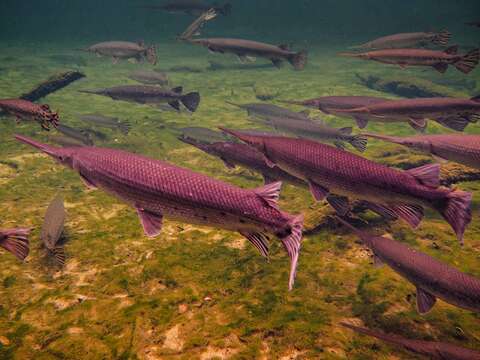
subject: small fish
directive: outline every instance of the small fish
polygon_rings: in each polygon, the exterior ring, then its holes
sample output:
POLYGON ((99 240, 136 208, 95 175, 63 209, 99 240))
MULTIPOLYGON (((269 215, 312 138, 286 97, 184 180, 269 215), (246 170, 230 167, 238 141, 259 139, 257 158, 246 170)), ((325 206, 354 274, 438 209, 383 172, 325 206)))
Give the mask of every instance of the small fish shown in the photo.
POLYGON ((129 123, 119 121, 117 118, 107 117, 102 115, 91 114, 79 116, 79 119, 86 122, 97 126, 120 130, 124 135, 127 135, 131 127, 129 123))
POLYGON ((231 53, 237 55, 241 62, 254 61, 256 57, 266 58, 272 62, 277 67, 281 67, 284 60, 286 60, 297 70, 303 70, 307 62, 307 58, 308 56, 306 51, 294 52, 289 49, 288 45, 283 45, 277 46, 249 40, 224 38, 207 38, 205 39, 185 39, 190 43, 206 47, 210 52, 223 54, 226 53, 231 53))
POLYGON ((123 41, 110 41, 96 44, 91 46, 86 49, 81 49, 79 50, 90 52, 95 54, 98 56, 111 56, 115 65, 119 59, 133 59, 139 62, 143 62, 146 59, 151 65, 156 65, 157 61, 156 47, 153 45, 148 47, 147 48, 143 42, 136 43, 123 41))
POLYGON ((241 109, 246 110, 249 116, 264 118, 279 117, 292 119, 299 120, 309 120, 309 118, 306 114, 306 112, 302 112, 298 113, 285 108, 280 107, 272 104, 259 103, 239 104, 234 103, 229 101, 226 101, 227 104, 237 107, 241 109))
POLYGON ((435 135, 430 135, 403 137, 390 136, 371 134, 365 134, 365 136, 403 145, 409 148, 429 154, 440 161, 453 161, 474 168, 480 169, 480 135, 465 135, 461 134, 435 135))
POLYGON ((468 74, 478 65, 480 56, 480 49, 475 49, 469 52, 465 55, 458 55, 458 46, 451 46, 444 51, 440 51, 421 49, 398 49, 376 50, 363 53, 340 53, 339 56, 344 56, 376 61, 381 63, 397 65, 403 68, 410 66, 425 66, 432 67, 440 73, 445 73, 450 65, 452 65, 464 74, 468 74))
POLYGON ((10 229, 0 230, 0 246, 14 255, 20 260, 24 260, 28 256, 29 252, 29 244, 28 237, 31 229, 23 228, 17 228, 15 229, 10 229))
POLYGON ((281 181, 256 189, 243 189, 168 163, 119 150, 106 148, 90 147, 59 148, 40 143, 24 136, 16 135, 18 141, 32 146, 49 155, 62 164, 78 172, 87 186, 91 188, 99 188, 113 194, 136 209, 145 233, 149 237, 155 237, 160 234, 164 217, 195 224, 211 226, 232 231, 237 231, 250 241, 264 256, 268 256, 268 234, 273 234, 281 240, 291 259, 291 269, 289 281, 289 289, 293 286, 301 243, 303 224, 303 215, 293 216, 280 210, 277 203, 281 186, 281 181))
POLYGON ((170 90, 159 87, 151 86, 128 85, 96 90, 84 90, 79 92, 90 94, 93 94, 105 96, 112 98, 114 100, 120 100, 133 102, 143 104, 152 104, 156 105, 167 102, 175 110, 180 110, 180 102, 191 112, 195 112, 200 102, 200 96, 198 92, 192 92, 185 95, 182 94, 184 88, 180 87, 177 87, 170 90))
POLYGON ((128 77, 133 80, 149 85, 156 85, 165 86, 169 85, 169 79, 167 74, 162 72, 142 70, 137 70, 131 73, 130 73, 128 77))
POLYGON ((392 344, 416 354, 423 355, 431 359, 446 360, 480 360, 480 352, 478 351, 465 348, 449 343, 429 341, 415 340, 407 339, 397 335, 387 334, 381 332, 359 327, 345 323, 341 323, 341 325, 359 333, 369 336, 374 337, 387 343, 392 344))
POLYGON ((208 144, 197 141, 191 138, 180 137, 179 140, 185 143, 193 146, 208 154, 215 156, 221 159, 227 168, 232 169, 238 165, 249 169, 259 173, 263 176, 265 184, 269 184, 278 181, 284 181, 294 185, 305 187, 307 184, 302 180, 291 175, 277 167, 271 168, 265 162, 263 154, 249 146, 245 144, 225 141, 221 141, 208 144))
POLYGON ((345 148, 344 142, 349 142, 357 151, 365 152, 368 140, 363 135, 352 135, 352 128, 348 127, 339 129, 330 127, 323 123, 318 121, 306 120, 293 120, 289 118, 277 117, 270 117, 264 122, 277 130, 284 131, 306 138, 317 140, 323 140, 333 142, 335 146, 341 149, 345 148))
POLYGON ((61 146, 66 147, 84 146, 86 145, 79 141, 66 136, 60 135, 52 135, 48 136, 49 140, 61 146))
POLYGON ((49 131, 52 124, 54 127, 58 127, 60 122, 58 114, 51 111, 50 107, 46 104, 40 105, 27 100, 19 99, 0 99, 0 109, 10 115, 15 116, 18 122, 21 120, 30 120, 39 122, 43 129, 49 131))
POLYGON ((57 195, 47 209, 41 231, 41 238, 45 246, 48 251, 49 255, 53 256, 58 265, 63 266, 65 263, 65 254, 63 245, 60 244, 60 240, 63 234, 66 215, 63 198, 59 195, 57 195))
POLYGON ((398 274, 416 286, 417 292, 417 309, 420 314, 424 314, 430 311, 438 298, 452 305, 476 312, 480 312, 480 279, 462 272, 425 254, 387 237, 373 236, 357 229, 343 219, 336 217, 339 221, 353 231, 374 254, 374 260, 377 265, 386 264, 398 274))
POLYGON ((352 47, 359 49, 384 49, 407 48, 414 48, 418 46, 424 46, 430 44, 442 46, 447 46, 452 34, 446 30, 439 32, 427 32, 405 33, 396 34, 383 37, 376 39, 358 46, 352 47))
POLYGON ((89 135, 82 131, 83 130, 76 129, 62 124, 57 127, 57 130, 61 133, 82 143, 89 146, 93 146, 94 145, 92 140, 89 135))
POLYGON ((476 122, 480 112, 480 95, 470 99, 454 98, 422 98, 395 100, 365 106, 348 110, 340 109, 334 109, 335 112, 341 114, 352 114, 356 116, 366 115, 370 118, 377 118, 381 119, 390 118, 401 118, 406 119, 420 127, 426 125, 426 119, 433 119, 442 124, 458 131, 463 131, 468 124, 472 122, 476 122))
POLYGON ((162 10, 167 12, 176 13, 184 13, 190 15, 200 15, 208 10, 213 9, 217 12, 225 16, 231 14, 232 6, 229 2, 221 6, 214 4, 210 4, 200 0, 175 0, 167 3, 163 5, 151 5, 141 6, 144 8, 154 10, 162 10))
POLYGON ((431 164, 405 171, 388 167, 349 152, 343 151, 328 145, 309 140, 222 129, 224 131, 238 138, 263 153, 268 166, 276 166, 308 183, 313 196, 318 202, 333 194, 344 197, 342 202, 330 203, 340 214, 349 212, 350 206, 348 199, 365 200, 384 209, 385 213, 392 214, 406 221, 411 227, 416 228, 424 217, 424 207, 432 208, 441 214, 455 232, 459 241, 463 244, 463 234, 472 218, 471 204, 472 193, 440 187, 440 165, 431 164))
POLYGON ((228 138, 224 133, 201 127, 187 127, 179 129, 182 134, 182 139, 187 140, 192 140, 197 142, 206 143, 211 143, 224 141, 228 139, 228 138))
POLYGON ((108 139, 108 136, 104 133, 100 131, 88 128, 79 128, 78 130, 90 138, 95 138, 96 140, 105 141, 108 139))

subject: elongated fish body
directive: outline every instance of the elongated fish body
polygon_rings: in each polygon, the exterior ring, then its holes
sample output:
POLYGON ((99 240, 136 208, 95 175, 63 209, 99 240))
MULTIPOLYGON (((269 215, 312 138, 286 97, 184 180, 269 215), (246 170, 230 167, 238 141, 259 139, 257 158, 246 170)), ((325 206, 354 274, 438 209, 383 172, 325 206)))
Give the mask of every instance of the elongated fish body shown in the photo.
POLYGON ((17 121, 24 120, 29 120, 39 122, 42 128, 48 131, 51 126, 57 127, 59 124, 59 117, 57 113, 52 112, 49 106, 45 104, 41 105, 22 99, 0 99, 0 109, 8 114, 16 117, 17 121))
POLYGON ((0 229, 0 246, 17 257, 18 259, 23 261, 29 254, 29 242, 28 237, 31 229, 25 228, 16 228, 14 229, 0 229))
POLYGON ((100 55, 112 57, 114 64, 120 59, 135 59, 142 62, 145 59, 154 66, 157 61, 156 49, 155 46, 145 47, 144 43, 137 43, 122 41, 110 41, 108 42, 104 42, 93 45, 87 48, 86 51, 100 55))
POLYGON ((397 273, 417 287, 417 303, 418 311, 423 314, 431 310, 438 298, 458 307, 480 313, 480 279, 464 273, 421 252, 415 250, 401 243, 389 238, 369 235, 356 229, 344 220, 338 219, 345 225, 352 229, 372 251, 378 264, 385 263, 397 273))
POLYGON ((339 55, 344 56, 359 58, 367 60, 371 60, 387 64, 397 65, 403 68, 410 66, 427 66, 432 67, 441 73, 445 73, 449 65, 453 65, 460 71, 466 74, 470 73, 478 64, 480 56, 480 49, 475 49, 464 55, 457 54, 458 46, 452 46, 444 51, 440 51, 421 49, 395 49, 377 50, 361 53, 344 53, 339 55))
POLYGON ((306 186, 306 183, 302 180, 293 176, 277 167, 271 168, 266 163, 262 153, 245 144, 239 143, 226 142, 226 141, 207 144, 187 138, 180 138, 181 141, 196 147, 206 153, 220 158, 224 163, 227 168, 234 168, 238 165, 252 170, 261 174, 264 178, 266 185, 278 181, 284 181, 297 186, 306 186))
POLYGON ((152 104, 156 105, 164 103, 168 103, 172 107, 180 111, 180 102, 182 102, 188 110, 192 112, 196 111, 200 101, 200 96, 196 91, 185 95, 182 94, 184 88, 180 87, 169 89, 154 86, 132 85, 127 85, 95 90, 82 90, 83 93, 100 95, 109 97, 114 100, 118 100, 134 102, 142 104, 152 104))
POLYGON ((317 140, 333 142, 338 148, 344 149, 345 145, 343 144, 346 142, 350 143, 355 149, 362 152, 366 150, 367 141, 365 137, 360 135, 352 135, 352 127, 338 129, 330 127, 317 121, 315 122, 311 120, 293 120, 288 118, 278 117, 267 118, 266 123, 278 130, 288 132, 299 136, 317 140))
POLYGON ((124 134, 128 134, 130 127, 129 123, 122 122, 115 118, 108 117, 101 115, 89 114, 91 115, 83 115, 78 117, 83 121, 89 123, 93 125, 104 127, 112 129, 116 129, 120 130, 124 134))
POLYGON ((431 44, 444 46, 447 45, 451 37, 451 33, 445 30, 441 32, 426 32, 404 33, 395 34, 379 38, 356 47, 362 49, 383 49, 406 48, 414 48, 418 46, 423 46, 431 44))
POLYGON ((41 231, 41 238, 49 254, 53 255, 59 265, 63 265, 65 261, 65 256, 63 248, 59 243, 59 241, 63 233, 66 215, 63 198, 58 194, 47 209, 41 231))
POLYGON ((413 227, 417 227, 423 217, 424 207, 434 208, 446 219, 462 242, 465 229, 471 220, 471 193, 439 187, 439 164, 428 165, 406 171, 394 169, 331 146, 304 139, 298 139, 247 132, 224 130, 264 153, 267 164, 279 167, 285 171, 309 183, 312 194, 317 201, 323 200, 331 194, 342 196, 352 199, 364 200, 382 207, 388 212, 406 221, 413 227))
POLYGON ((459 135, 455 134, 441 135, 431 135, 404 137, 399 137, 370 134, 366 134, 366 136, 383 140, 402 145, 417 150, 424 152, 442 160, 450 160, 468 166, 475 168, 480 169, 480 135, 459 135))
POLYGON ((224 133, 201 127, 188 127, 179 129, 181 132, 181 141, 187 140, 185 141, 191 140, 197 143, 204 143, 208 144, 218 142, 223 142, 229 139, 224 133))
POLYGON ((94 145, 93 141, 89 135, 83 131, 78 129, 73 128, 62 124, 60 124, 57 128, 58 131, 64 135, 80 142, 85 145, 92 146, 94 145))
POLYGON ((58 148, 39 143, 23 136, 16 136, 17 140, 33 146, 52 156, 61 163, 77 171, 88 186, 101 189, 116 196, 136 209, 147 236, 152 237, 160 235, 163 217, 201 225, 206 225, 239 232, 258 248, 264 256, 268 255, 267 234, 274 234, 281 239, 292 261, 291 275, 289 285, 291 289, 293 284, 301 241, 303 216, 294 217, 279 210, 277 204, 281 183, 275 183, 256 190, 246 190, 173 165, 115 149, 82 147, 68 148, 58 148))
POLYGON ((355 332, 370 336, 417 354, 426 356, 432 359, 447 360, 480 360, 480 352, 475 350, 464 348, 453 344, 442 342, 427 341, 407 339, 400 336, 381 332, 355 326, 345 323, 340 323, 342 325, 355 331, 355 332))
POLYGON ((258 103, 240 104, 236 104, 232 102, 227 101, 228 104, 235 106, 246 111, 249 116, 264 118, 272 118, 279 117, 292 119, 299 120, 310 120, 306 114, 302 112, 298 113, 282 107, 277 106, 272 104, 258 103))
POLYGON ((225 38, 207 38, 205 39, 187 39, 188 42, 206 47, 213 53, 229 53, 237 55, 241 59, 245 59, 253 57, 261 57, 270 60, 275 66, 280 67, 283 61, 288 61, 297 70, 303 70, 307 62, 307 54, 305 51, 295 52, 291 51, 286 45, 277 46, 249 40, 225 38))
POLYGON ((129 78, 136 81, 149 85, 156 85, 165 86, 169 84, 169 80, 167 74, 161 72, 153 71, 137 70, 129 74, 129 78))

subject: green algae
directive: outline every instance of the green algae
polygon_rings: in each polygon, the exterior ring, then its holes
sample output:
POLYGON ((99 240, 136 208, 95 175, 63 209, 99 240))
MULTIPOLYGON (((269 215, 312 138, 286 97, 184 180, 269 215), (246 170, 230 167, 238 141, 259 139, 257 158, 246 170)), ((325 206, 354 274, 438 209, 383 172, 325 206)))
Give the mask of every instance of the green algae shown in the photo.
MULTIPOLYGON (((339 321, 355 320, 368 326, 408 337, 451 342, 466 347, 479 348, 480 330, 479 315, 439 302, 431 313, 423 317, 415 313, 415 288, 387 268, 374 269, 370 257, 355 237, 343 229, 324 229, 304 239, 296 284, 292 292, 286 291, 289 261, 279 242, 272 239, 272 257, 268 263, 237 234, 166 221, 161 236, 154 240, 145 238, 135 212, 104 192, 87 190, 75 173, 13 140, 13 134, 20 133, 48 143, 48 136, 34 124, 24 122, 18 125, 9 117, 0 120, 0 163, 15 170, 1 175, 0 208, 4 227, 19 225, 33 227, 31 254, 27 263, 21 264, 8 254, 1 252, 0 336, 8 338, 8 344, 0 343, 0 358, 77 359, 190 359, 223 350, 231 359, 278 358, 298 353, 297 358, 354 359, 383 358, 395 353, 396 358, 412 359, 410 354, 341 328, 339 321), (44 268, 38 233, 46 207, 60 189, 64 195, 68 214, 67 265, 63 271, 44 268), (178 334, 171 345, 170 330, 179 325, 178 334)), ((114 66, 106 59, 77 55, 87 77, 44 99, 68 126, 85 126, 76 118, 82 114, 93 112, 129 121, 133 128, 128 136, 106 129, 107 139, 97 144, 122 149, 169 161, 245 188, 261 186, 262 178, 242 169, 228 170, 222 162, 178 141, 178 128, 195 126, 247 128, 253 126, 245 112, 227 105, 225 100, 242 103, 257 102, 253 87, 279 93, 279 99, 302 99, 330 95, 354 95, 389 96, 356 83, 355 72, 380 76, 403 76, 404 71, 372 64, 335 58, 335 52, 313 49, 309 67, 302 73, 290 69, 258 68, 247 70, 234 66, 208 71, 209 60, 217 57, 176 45, 165 44, 158 50, 162 57, 159 66, 162 70, 177 67, 171 74, 171 82, 201 93, 202 101, 198 111, 190 115, 78 93, 78 90, 136 83, 125 77, 140 66, 123 62, 114 66)), ((474 192, 474 220, 465 235, 466 245, 461 248, 449 227, 437 214, 429 211, 420 228, 414 232, 401 222, 379 225, 373 232, 390 234, 396 239, 476 276, 480 276, 480 182, 456 183, 459 188, 474 192)), ((38 50, 46 55, 33 58, 24 53, 18 68, 2 74, 0 97, 17 96, 44 80, 45 73, 57 72, 58 59, 49 57, 54 50, 38 50)), ((322 204, 314 204, 308 191, 285 185, 280 202, 282 208, 292 213, 305 212, 308 227, 312 228, 333 212, 322 204)), ((405 169, 431 162, 432 158, 395 145, 371 140, 365 156, 390 165, 405 169)), ((405 124, 370 123, 367 131, 410 136, 414 132, 405 124)), ((321 114, 332 127, 352 126, 351 120, 321 114)), ((429 133, 449 132, 436 124, 429 124, 429 133)), ((68 61, 75 62, 64 49, 57 49, 68 61)), ((480 134, 480 128, 472 124, 467 132, 480 134)), ((10 62, 0 60, 0 67, 10 68, 10 62)), ((453 95, 462 96, 461 90, 451 89, 453 95)), ((366 214, 364 219, 373 219, 373 214, 366 214)), ((292 105, 293 110, 305 110, 292 105)))

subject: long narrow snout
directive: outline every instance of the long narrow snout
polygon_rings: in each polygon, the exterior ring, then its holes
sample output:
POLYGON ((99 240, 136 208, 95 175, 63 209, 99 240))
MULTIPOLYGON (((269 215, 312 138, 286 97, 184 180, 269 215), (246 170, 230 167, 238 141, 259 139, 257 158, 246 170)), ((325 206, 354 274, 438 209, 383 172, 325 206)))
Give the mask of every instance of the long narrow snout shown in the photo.
POLYGON ((53 146, 41 143, 34 140, 30 138, 20 135, 15 135, 15 139, 25 144, 27 144, 49 155, 54 157, 56 156, 58 152, 58 148, 53 146))

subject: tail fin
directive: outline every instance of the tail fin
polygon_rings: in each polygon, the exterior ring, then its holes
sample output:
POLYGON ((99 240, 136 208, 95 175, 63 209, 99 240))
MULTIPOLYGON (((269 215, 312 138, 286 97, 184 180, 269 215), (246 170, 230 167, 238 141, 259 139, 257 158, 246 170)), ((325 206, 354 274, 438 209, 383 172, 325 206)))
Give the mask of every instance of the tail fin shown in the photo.
POLYGON ((442 46, 446 46, 450 40, 450 39, 452 35, 449 31, 445 29, 439 33, 436 34, 432 41, 434 44, 442 46))
POLYGON ((219 8, 218 10, 222 15, 227 16, 231 14, 232 6, 230 3, 225 3, 223 7, 219 8))
POLYGON ((28 236, 30 232, 30 229, 22 228, 17 229, 12 229, 0 231, 0 246, 15 255, 18 259, 23 261, 29 254, 29 245, 28 236))
POLYGON ((146 58, 148 62, 152 65, 156 65, 157 63, 157 56, 156 47, 157 46, 153 45, 149 47, 148 47, 146 51, 146 58))
POLYGON ((470 73, 477 66, 479 62, 480 56, 480 49, 474 49, 465 55, 457 62, 454 65, 458 70, 466 74, 470 73))
POLYGON ((472 219, 471 203, 473 194, 459 190, 452 190, 447 196, 445 202, 441 205, 436 207, 437 209, 454 230, 461 245, 463 245, 463 236, 466 228, 472 219))
POLYGON ((200 96, 198 92, 192 92, 181 97, 181 101, 190 112, 195 112, 197 109, 199 105, 200 101, 200 96))
POLYGON ((291 231, 290 235, 281 239, 285 249, 287 252, 291 260, 291 264, 289 280, 289 290, 292 290, 294 283, 296 275, 299 255, 301 246, 302 239, 303 223, 304 219, 303 215, 299 215, 292 218, 289 223, 291 231))
POLYGON ((308 57, 308 51, 307 53, 306 49, 295 54, 288 59, 288 60, 296 70, 303 70, 307 63, 308 57))
POLYGON ((349 142, 355 149, 361 152, 364 152, 366 149, 368 143, 368 139, 365 136, 361 135, 355 135, 357 136, 352 136, 349 142))
POLYGON ((49 251, 54 258, 57 264, 62 267, 66 264, 65 263, 66 258, 63 246, 58 246, 49 251))

